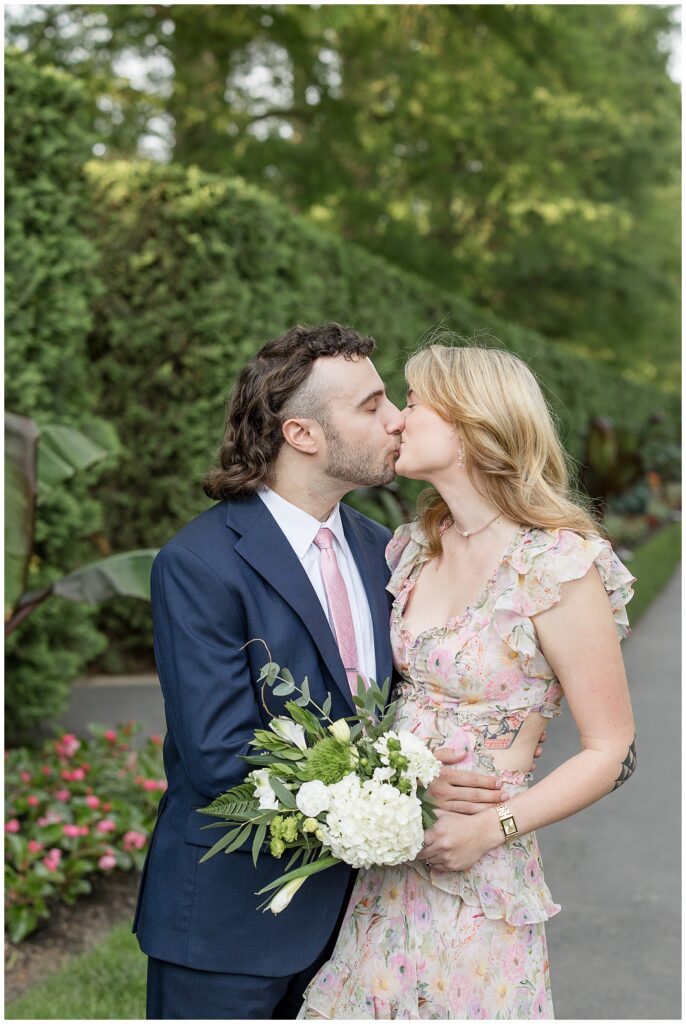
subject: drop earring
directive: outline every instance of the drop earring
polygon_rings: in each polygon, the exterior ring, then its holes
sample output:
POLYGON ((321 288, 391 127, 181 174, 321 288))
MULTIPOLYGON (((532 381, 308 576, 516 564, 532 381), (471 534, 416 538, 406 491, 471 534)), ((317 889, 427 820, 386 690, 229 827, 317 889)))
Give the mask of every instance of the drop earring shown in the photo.
POLYGON ((461 436, 458 441, 457 466, 461 469, 465 469, 465 453, 464 442, 461 436))

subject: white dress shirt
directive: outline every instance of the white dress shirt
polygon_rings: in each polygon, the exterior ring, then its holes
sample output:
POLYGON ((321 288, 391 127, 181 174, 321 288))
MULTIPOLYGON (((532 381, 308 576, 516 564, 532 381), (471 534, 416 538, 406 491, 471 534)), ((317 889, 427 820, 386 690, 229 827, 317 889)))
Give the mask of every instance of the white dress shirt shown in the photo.
POLYGON ((345 536, 340 511, 340 503, 337 503, 326 522, 321 522, 315 517, 287 501, 271 489, 266 487, 257 492, 287 539, 307 574, 323 609, 335 638, 332 614, 328 603, 320 566, 320 551, 313 542, 318 532, 323 526, 332 532, 334 552, 346 587, 351 610, 357 648, 360 663, 358 667, 367 679, 376 679, 376 668, 372 618, 367 597, 360 574, 345 536))

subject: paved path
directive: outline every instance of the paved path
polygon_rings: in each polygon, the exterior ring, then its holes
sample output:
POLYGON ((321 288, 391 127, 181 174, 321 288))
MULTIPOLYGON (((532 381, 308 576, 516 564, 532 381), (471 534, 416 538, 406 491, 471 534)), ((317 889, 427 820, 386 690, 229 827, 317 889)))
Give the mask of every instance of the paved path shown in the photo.
MULTIPOLYGON (((584 811, 538 833, 548 884, 562 911, 547 924, 555 1014, 558 1019, 681 1019, 680 892, 680 577, 678 572, 641 620, 635 632, 622 644, 637 726, 637 767, 635 775, 620 789, 584 811)), ((103 677, 73 688, 71 705, 61 721, 68 730, 83 734, 85 723, 95 720, 111 726, 133 717, 145 723, 140 738, 152 732, 164 734, 164 705, 155 675, 135 677, 103 677)), ((539 772, 548 772, 578 751, 577 732, 567 708, 551 725, 539 772)))

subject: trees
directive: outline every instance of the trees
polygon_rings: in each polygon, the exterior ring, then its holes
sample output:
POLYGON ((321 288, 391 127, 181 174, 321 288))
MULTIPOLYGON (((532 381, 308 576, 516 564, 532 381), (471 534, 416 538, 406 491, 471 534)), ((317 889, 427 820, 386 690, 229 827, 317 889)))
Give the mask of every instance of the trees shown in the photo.
POLYGON ((667 384, 677 360, 679 161, 679 89, 667 76, 663 39, 672 27, 672 7, 646 5, 174 5, 39 5, 25 10, 26 25, 9 24, 11 38, 24 39, 39 58, 68 66, 90 85, 95 123, 107 156, 131 155, 157 132, 160 158, 241 175, 285 199, 293 209, 442 286, 453 289, 498 314, 621 367, 626 375, 667 384))

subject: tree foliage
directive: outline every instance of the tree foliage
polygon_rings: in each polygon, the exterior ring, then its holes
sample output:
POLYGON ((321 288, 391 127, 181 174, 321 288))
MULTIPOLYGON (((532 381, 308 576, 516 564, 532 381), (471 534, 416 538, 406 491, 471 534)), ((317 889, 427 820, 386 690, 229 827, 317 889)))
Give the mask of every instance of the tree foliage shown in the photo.
POLYGON ((94 123, 107 156, 119 157, 145 151, 157 134, 159 157, 225 174, 234 172, 276 193, 296 211, 429 280, 576 349, 619 365, 624 375, 676 388, 679 261, 679 89, 666 72, 665 38, 673 28, 673 7, 649 5, 91 5, 38 5, 24 10, 21 25, 10 22, 9 35, 29 46, 37 58, 72 68, 90 87, 94 123))

